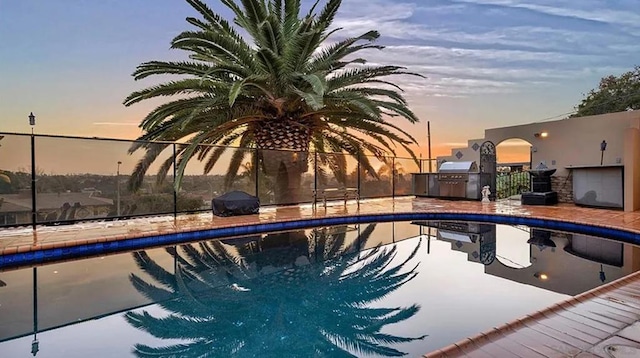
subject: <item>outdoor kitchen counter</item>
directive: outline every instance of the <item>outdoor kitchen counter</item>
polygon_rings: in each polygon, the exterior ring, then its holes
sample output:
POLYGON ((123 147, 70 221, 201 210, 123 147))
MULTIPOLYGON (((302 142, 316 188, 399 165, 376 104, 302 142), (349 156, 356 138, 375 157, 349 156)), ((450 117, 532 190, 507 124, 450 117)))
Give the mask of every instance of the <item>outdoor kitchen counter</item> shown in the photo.
POLYGON ((412 189, 413 195, 417 196, 428 197, 439 197, 438 173, 411 173, 412 181, 412 189))
POLYGON ((624 206, 624 173, 622 164, 608 164, 604 165, 575 165, 564 167, 572 172, 573 180, 573 199, 576 204, 590 206, 622 209, 624 206))
POLYGON ((622 164, 604 164, 602 165, 570 165, 565 167, 565 169, 571 170, 572 169, 589 169, 610 168, 622 168, 625 166, 622 164))

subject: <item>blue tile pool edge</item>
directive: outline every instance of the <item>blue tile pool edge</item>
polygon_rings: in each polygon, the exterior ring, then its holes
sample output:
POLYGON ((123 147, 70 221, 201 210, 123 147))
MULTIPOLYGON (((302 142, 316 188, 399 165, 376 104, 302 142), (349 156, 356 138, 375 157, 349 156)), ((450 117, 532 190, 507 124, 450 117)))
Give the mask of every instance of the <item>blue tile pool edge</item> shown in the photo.
POLYGON ((227 227, 159 235, 155 235, 107 242, 91 243, 74 246, 0 255, 0 269, 14 267, 19 267, 48 262, 91 256, 144 249, 152 247, 165 246, 195 241, 260 234, 276 231, 285 231, 335 225, 358 224, 380 222, 426 220, 427 221, 467 221, 514 225, 524 225, 532 227, 601 237, 627 243, 640 245, 640 233, 619 229, 587 224, 581 224, 557 220, 499 214, 459 213, 442 212, 404 212, 389 214, 372 214, 304 219, 256 224, 252 225, 227 227))

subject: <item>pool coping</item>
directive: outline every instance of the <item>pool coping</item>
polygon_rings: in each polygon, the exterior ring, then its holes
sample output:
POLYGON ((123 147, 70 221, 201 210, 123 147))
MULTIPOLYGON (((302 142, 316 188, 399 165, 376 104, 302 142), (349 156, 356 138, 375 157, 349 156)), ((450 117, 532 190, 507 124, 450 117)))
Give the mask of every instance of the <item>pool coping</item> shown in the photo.
MULTIPOLYGON (((629 309, 638 308, 640 303, 640 296, 625 295, 632 302, 612 300, 605 295, 611 292, 622 290, 633 284, 640 285, 640 270, 606 284, 597 287, 552 305, 546 308, 524 316, 482 332, 426 354, 422 358, 457 357, 465 357, 473 354, 487 345, 496 344, 495 341, 506 338, 519 329, 527 327, 542 320, 551 318, 552 314, 565 311, 570 311, 577 306, 598 299, 603 299, 616 304, 627 305, 629 309)), ((590 348, 584 349, 580 353, 573 355, 577 357, 583 353, 587 353, 600 344, 592 344, 590 348)), ((617 333, 634 324, 629 324, 600 342, 616 337, 617 333)), ((588 357, 599 357, 599 355, 588 355, 588 357)))
POLYGON ((640 232, 619 227, 513 214, 457 212, 445 211, 380 213, 341 215, 329 217, 292 219, 242 225, 238 224, 205 229, 177 230, 173 232, 152 234, 144 233, 127 237, 110 238, 106 237, 69 242, 62 247, 54 243, 6 248, 0 255, 0 269, 12 268, 102 254, 107 254, 153 247, 171 245, 208 239, 214 239, 261 234, 274 231, 284 231, 336 225, 399 221, 467 221, 498 224, 521 225, 551 230, 603 237, 626 243, 640 245, 640 232))

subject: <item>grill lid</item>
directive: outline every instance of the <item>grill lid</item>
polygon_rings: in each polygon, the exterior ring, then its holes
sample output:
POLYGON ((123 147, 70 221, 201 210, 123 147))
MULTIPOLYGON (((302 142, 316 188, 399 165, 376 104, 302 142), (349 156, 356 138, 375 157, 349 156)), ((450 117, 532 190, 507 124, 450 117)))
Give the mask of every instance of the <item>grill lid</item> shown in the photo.
POLYGON ((443 162, 439 169, 439 173, 473 173, 478 172, 478 168, 475 161, 462 161, 458 162, 443 162))

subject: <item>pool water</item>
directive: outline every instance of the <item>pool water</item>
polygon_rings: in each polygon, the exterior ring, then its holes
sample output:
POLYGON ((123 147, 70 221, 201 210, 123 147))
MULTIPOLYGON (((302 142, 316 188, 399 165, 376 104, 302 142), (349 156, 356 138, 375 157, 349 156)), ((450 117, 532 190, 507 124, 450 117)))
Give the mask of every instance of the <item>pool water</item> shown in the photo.
POLYGON ((36 352, 38 357, 265 357, 418 356, 525 315, 631 273, 640 261, 637 247, 603 239, 518 226, 451 222, 397 222, 327 227, 222 240, 214 240, 85 259, 0 272, 0 279, 7 284, 0 288, 0 357, 24 357, 36 352))

